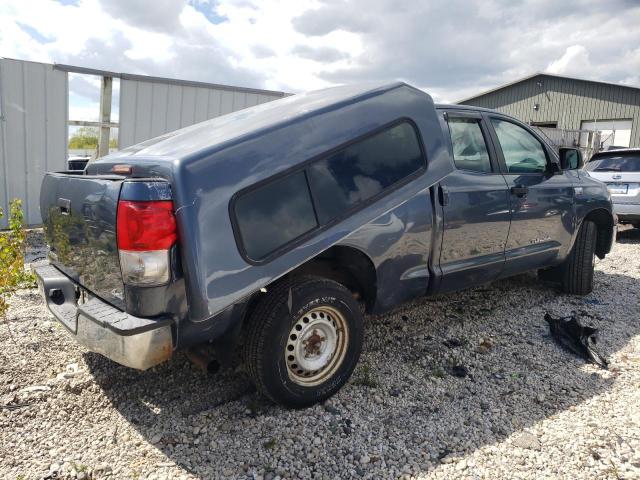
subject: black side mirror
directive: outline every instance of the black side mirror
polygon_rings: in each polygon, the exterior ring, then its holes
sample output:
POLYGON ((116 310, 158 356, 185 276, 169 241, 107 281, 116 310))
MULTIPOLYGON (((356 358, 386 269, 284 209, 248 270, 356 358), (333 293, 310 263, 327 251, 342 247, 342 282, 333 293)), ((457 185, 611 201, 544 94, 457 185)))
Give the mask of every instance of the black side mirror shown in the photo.
POLYGON ((563 170, 574 170, 582 168, 584 164, 582 153, 579 149, 563 147, 559 149, 560 165, 563 170))

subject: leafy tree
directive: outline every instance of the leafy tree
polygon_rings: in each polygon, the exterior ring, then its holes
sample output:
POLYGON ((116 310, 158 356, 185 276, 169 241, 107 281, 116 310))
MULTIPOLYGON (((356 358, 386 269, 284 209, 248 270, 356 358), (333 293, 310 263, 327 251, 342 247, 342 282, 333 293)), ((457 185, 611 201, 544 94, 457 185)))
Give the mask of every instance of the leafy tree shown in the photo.
POLYGON ((94 127, 81 127, 70 137, 68 147, 71 149, 95 149, 98 144, 98 129, 94 127))
MULTIPOLYGON (((96 149, 98 144, 99 135, 99 131, 97 127, 80 127, 69 139, 68 147, 71 149, 78 149, 83 150, 96 149)), ((109 143, 109 148, 117 148, 117 138, 110 138, 109 143)))

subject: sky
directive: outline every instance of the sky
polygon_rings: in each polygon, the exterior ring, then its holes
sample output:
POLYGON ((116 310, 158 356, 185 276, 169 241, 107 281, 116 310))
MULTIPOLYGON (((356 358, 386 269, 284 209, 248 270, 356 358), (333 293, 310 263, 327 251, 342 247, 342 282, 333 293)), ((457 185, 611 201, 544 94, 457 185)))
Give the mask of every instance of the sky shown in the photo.
MULTIPOLYGON (((585 0, 467 0, 355 0, 349 1, 315 0, 2 0, 0 7, 0 57, 68 64, 120 72, 154 75, 296 93, 344 83, 405 81, 430 93, 438 102, 453 102, 539 71, 630 85, 640 86, 640 0, 589 1, 585 0)), ((97 120, 99 77, 72 75, 70 79, 70 119, 97 120)), ((118 84, 114 101, 117 105, 118 84)))

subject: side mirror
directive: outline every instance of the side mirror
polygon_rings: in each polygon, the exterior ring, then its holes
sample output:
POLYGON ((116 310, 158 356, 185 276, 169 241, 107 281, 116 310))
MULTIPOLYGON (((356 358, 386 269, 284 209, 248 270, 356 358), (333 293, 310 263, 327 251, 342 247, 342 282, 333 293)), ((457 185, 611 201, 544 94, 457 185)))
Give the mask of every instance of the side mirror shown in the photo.
POLYGON ((573 148, 567 148, 563 147, 559 149, 560 165, 563 170, 574 170, 582 168, 584 164, 582 153, 579 149, 573 148))

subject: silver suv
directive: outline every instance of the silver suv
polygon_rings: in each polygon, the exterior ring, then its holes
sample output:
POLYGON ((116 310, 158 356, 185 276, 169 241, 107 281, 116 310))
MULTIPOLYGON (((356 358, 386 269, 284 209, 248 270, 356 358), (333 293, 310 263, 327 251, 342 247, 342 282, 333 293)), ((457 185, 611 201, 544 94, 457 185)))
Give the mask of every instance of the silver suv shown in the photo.
POLYGON ((585 169, 589 175, 607 184, 612 199, 614 210, 618 217, 620 223, 632 224, 636 228, 640 228, 640 148, 612 150, 596 153, 586 164, 585 169))

